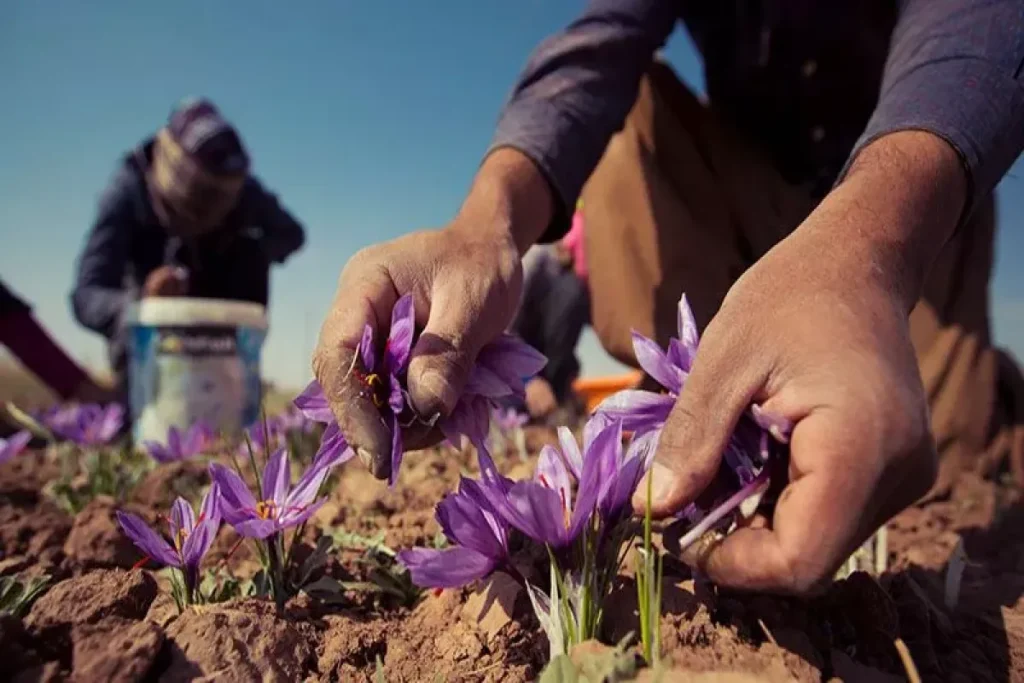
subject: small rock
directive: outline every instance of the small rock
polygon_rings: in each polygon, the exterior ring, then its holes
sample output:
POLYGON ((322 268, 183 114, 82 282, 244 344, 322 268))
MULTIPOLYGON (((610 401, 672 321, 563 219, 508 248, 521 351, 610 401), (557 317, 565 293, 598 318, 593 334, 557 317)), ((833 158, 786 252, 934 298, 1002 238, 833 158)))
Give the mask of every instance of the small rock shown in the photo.
POLYGON ((127 572, 114 570, 99 570, 58 583, 35 602, 25 620, 26 628, 50 654, 65 661, 70 661, 71 630, 76 626, 97 623, 105 618, 114 616, 132 620, 143 618, 157 594, 156 582, 148 573, 140 571, 127 572))
POLYGON ((64 545, 64 554, 72 561, 84 567, 113 567, 130 568, 142 558, 141 554, 120 528, 116 520, 115 513, 118 508, 113 499, 105 496, 100 496, 91 501, 87 505, 75 518, 64 545))
POLYGON ((488 642, 492 642, 502 628, 511 622, 516 612, 517 603, 520 598, 526 599, 522 587, 506 574, 499 572, 494 574, 477 590, 469 597, 462 610, 462 618, 482 631, 486 636, 488 642))
POLYGON ((72 629, 72 673, 70 680, 74 682, 106 681, 110 683, 130 683, 143 679, 152 667, 164 641, 164 633, 159 627, 147 621, 129 621, 114 616, 94 624, 81 624, 72 629))
POLYGON ((276 616, 273 604, 251 599, 243 603, 229 603, 188 610, 166 628, 171 662, 159 680, 163 683, 191 681, 245 682, 259 680, 265 683, 301 681, 312 666, 313 651, 309 640, 294 624, 276 616))

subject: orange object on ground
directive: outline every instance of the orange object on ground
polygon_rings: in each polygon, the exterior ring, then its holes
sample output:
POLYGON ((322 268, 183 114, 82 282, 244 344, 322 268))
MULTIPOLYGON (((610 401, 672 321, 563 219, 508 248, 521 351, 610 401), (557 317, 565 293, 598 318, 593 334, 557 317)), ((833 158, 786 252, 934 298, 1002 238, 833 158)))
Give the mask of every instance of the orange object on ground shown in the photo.
POLYGON ((582 377, 573 382, 573 391, 584 401, 588 413, 592 412, 599 404, 604 399, 619 391, 636 388, 640 383, 643 377, 643 373, 637 369, 626 373, 612 376, 592 377, 582 377))

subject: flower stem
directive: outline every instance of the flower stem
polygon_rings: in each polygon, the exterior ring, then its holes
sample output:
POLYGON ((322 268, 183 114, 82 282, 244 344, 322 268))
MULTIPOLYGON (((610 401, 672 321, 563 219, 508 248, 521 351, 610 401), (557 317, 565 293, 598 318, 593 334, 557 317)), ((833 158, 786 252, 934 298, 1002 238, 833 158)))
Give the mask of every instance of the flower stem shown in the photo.
POLYGON ((283 578, 283 569, 281 561, 280 533, 275 533, 267 539, 266 544, 268 564, 268 577, 270 581, 271 591, 276 605, 279 612, 283 612, 286 594, 283 578))
POLYGON ((679 540, 679 551, 681 554, 685 550, 728 514, 740 506, 747 498, 760 492, 769 482, 769 475, 768 468, 766 467, 748 483, 723 503, 711 511, 697 524, 679 540))

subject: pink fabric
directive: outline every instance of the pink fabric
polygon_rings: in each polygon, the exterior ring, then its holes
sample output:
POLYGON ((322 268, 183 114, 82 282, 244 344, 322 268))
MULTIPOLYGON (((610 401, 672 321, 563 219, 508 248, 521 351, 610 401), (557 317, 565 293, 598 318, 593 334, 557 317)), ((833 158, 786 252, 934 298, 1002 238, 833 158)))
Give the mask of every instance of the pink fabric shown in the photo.
POLYGON ((586 282, 588 278, 588 272, 585 254, 583 230, 584 230, 584 220, 582 210, 577 210, 574 214, 570 229, 563 238, 562 243, 571 253, 573 260, 574 271, 580 279, 586 282))

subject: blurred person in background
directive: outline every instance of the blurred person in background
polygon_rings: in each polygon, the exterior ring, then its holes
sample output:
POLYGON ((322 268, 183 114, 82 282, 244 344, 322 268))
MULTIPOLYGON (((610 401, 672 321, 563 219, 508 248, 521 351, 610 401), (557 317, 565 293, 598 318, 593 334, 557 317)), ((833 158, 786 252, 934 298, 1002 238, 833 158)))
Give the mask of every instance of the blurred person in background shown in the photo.
POLYGON ((237 131, 208 99, 187 99, 172 112, 166 126, 127 154, 100 200, 98 212, 78 261, 77 276, 71 298, 74 314, 79 323, 109 339, 111 366, 124 393, 126 356, 122 319, 128 305, 140 297, 180 296, 236 300, 268 305, 271 263, 282 263, 305 244, 304 228, 250 172, 250 159, 237 131))
MULTIPOLYGON (((114 395, 112 391, 98 383, 84 370, 58 345, 33 315, 31 307, 0 281, 0 343, 31 373, 61 400, 88 403, 104 403, 112 399, 114 395)), ((0 419, 0 437, 0 439, 15 428, 0 419)), ((11 396, 7 391, 8 397, 18 402, 26 397, 11 396)), ((4 408, 0 404, 0 418, 5 414, 4 408)))
POLYGON ((523 282, 520 304, 509 330, 547 357, 548 361, 541 373, 527 383, 525 407, 532 419, 560 424, 570 423, 579 417, 582 408, 573 391, 573 383, 580 375, 580 364, 576 354, 576 348, 583 330, 590 320, 590 301, 587 286, 587 271, 583 243, 582 201, 574 214, 572 228, 558 243, 532 246, 523 257, 523 282))
MULTIPOLYGON (((715 476, 737 419, 754 401, 794 422, 787 482, 771 514, 706 547, 698 565, 713 582, 733 588, 802 594, 820 590, 850 553, 886 521, 929 491, 949 490, 949 473, 966 467, 990 470, 1024 455, 1024 386, 1017 364, 992 346, 988 303, 996 219, 993 190, 1024 147, 1024 21, 1019 0, 753 1, 592 0, 577 20, 534 50, 499 120, 496 136, 459 211, 449 225, 364 249, 346 264, 314 358, 314 368, 328 398, 354 395, 347 374, 365 323, 382 326, 397 297, 412 292, 423 335, 409 362, 408 389, 414 408, 427 417, 453 409, 481 347, 504 329, 514 312, 521 284, 520 258, 533 243, 559 240, 582 189, 593 327, 607 351, 632 363, 631 327, 663 344, 676 332, 676 304, 685 291, 702 332, 699 351, 663 431, 652 470, 654 516, 675 516, 702 493, 715 476), (681 19, 703 57, 708 98, 699 100, 655 55, 681 19)), ((350 445, 367 453, 377 476, 386 476, 389 436, 368 399, 341 404, 331 406, 350 445)))

